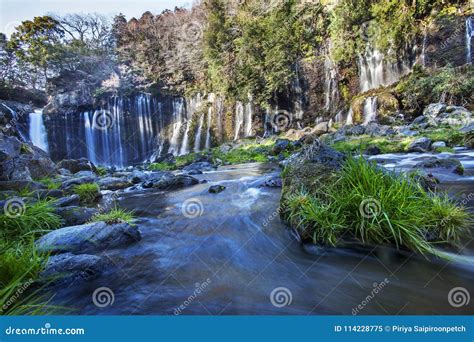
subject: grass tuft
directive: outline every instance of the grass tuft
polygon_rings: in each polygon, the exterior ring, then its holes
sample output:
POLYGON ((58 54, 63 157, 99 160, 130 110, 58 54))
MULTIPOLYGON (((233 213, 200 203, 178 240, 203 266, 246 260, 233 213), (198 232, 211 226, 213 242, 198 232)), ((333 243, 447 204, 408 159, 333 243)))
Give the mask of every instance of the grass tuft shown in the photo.
POLYGON ((108 224, 113 224, 126 222, 127 223, 132 223, 135 218, 133 212, 123 209, 119 208, 115 208, 106 213, 99 214, 95 216, 91 219, 91 222, 98 222, 102 221, 108 224))
MULTIPOLYGON (((461 237, 469 233, 470 216, 464 208, 459 206, 446 195, 440 196, 427 192, 410 176, 386 172, 373 163, 368 162, 362 158, 349 158, 341 170, 332 176, 331 182, 325 182, 325 187, 315 186, 309 190, 301 188, 284 197, 282 202, 283 216, 289 223, 296 227, 305 238, 311 238, 314 242, 335 246, 343 240, 355 238, 364 244, 382 244, 387 243, 406 248, 421 254, 437 254, 434 245, 440 243, 458 245, 461 237)), ((287 177, 294 177, 291 171, 287 172, 287 177)))
POLYGON ((100 189, 98 185, 94 183, 84 183, 86 184, 82 184, 74 186, 73 191, 75 194, 79 195, 80 199, 82 203, 93 203, 100 194, 100 189))

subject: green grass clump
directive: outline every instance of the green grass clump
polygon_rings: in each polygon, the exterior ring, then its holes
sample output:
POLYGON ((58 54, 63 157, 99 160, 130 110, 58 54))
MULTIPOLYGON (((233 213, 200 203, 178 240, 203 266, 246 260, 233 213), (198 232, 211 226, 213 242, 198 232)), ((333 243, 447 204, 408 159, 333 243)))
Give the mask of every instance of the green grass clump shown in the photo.
POLYGON ((16 236, 18 239, 35 237, 40 235, 45 232, 58 228, 62 225, 62 218, 54 213, 54 208, 52 205, 53 202, 49 200, 42 200, 32 203, 25 203, 18 198, 17 204, 22 207, 18 210, 18 215, 8 215, 8 210, 4 210, 0 215, 0 239, 5 240, 12 236, 16 236))
MULTIPOLYGON (((458 244, 461 237, 469 232, 470 216, 464 208, 458 206, 446 196, 440 196, 427 192, 411 177, 404 175, 387 172, 361 158, 349 158, 340 171, 326 179, 323 187, 316 185, 308 189, 300 188, 283 197, 282 202, 283 217, 291 224, 295 226, 305 238, 311 238, 314 242, 335 246, 345 239, 355 238, 365 244, 393 244, 399 248, 403 247, 422 254, 436 254, 434 244, 443 243, 458 244)), ((296 177, 293 172, 289 171, 286 177, 296 177)))
POLYGON ((449 146, 456 146, 463 145, 464 143, 465 134, 459 131, 460 130, 455 128, 449 127, 443 127, 420 133, 420 136, 425 136, 429 138, 433 141, 444 141, 449 146))
POLYGON ((381 153, 396 153, 405 152, 408 146, 414 139, 410 137, 402 137, 404 138, 396 137, 392 138, 384 137, 374 137, 363 135, 364 136, 355 137, 345 140, 338 141, 330 145, 337 151, 350 154, 355 153, 359 154, 364 152, 369 146, 374 145, 380 148, 381 153))
POLYGON ((77 185, 73 187, 73 192, 79 196, 82 203, 93 203, 95 200, 100 194, 100 189, 98 185, 94 183, 87 183, 83 184, 77 185))
POLYGON ((47 304, 49 295, 40 289, 35 282, 39 274, 44 268, 48 259, 48 255, 38 253, 34 241, 39 237, 49 231, 60 227, 62 223, 61 218, 55 214, 51 201, 45 200, 25 204, 19 200, 15 202, 22 208, 16 211, 17 215, 13 215, 13 210, 4 210, 0 217, 0 315, 26 315, 51 313, 53 308, 47 304))
POLYGON ((96 167, 96 172, 99 176, 103 176, 107 175, 108 172, 106 168, 105 167, 101 167, 100 166, 96 167))
POLYGON ((159 162, 161 163, 153 163, 148 166, 148 170, 151 171, 171 171, 176 169, 176 165, 163 162, 159 162))
POLYGON ((95 216, 91 219, 91 222, 98 222, 102 221, 108 224, 113 224, 125 222, 128 223, 132 223, 135 217, 134 218, 133 212, 129 211, 119 208, 115 208, 106 213, 99 214, 95 216))
POLYGON ((45 185, 45 187, 46 185, 48 190, 58 190, 61 184, 60 182, 52 178, 46 177, 36 180, 36 181, 45 185))

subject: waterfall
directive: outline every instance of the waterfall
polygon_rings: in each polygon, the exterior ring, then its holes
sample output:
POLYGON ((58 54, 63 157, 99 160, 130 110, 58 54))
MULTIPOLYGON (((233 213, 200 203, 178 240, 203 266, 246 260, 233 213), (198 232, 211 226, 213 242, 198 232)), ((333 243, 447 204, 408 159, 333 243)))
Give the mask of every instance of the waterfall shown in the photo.
POLYGON ((425 30, 422 43, 422 48, 419 60, 420 60, 420 64, 424 67, 426 66, 426 53, 427 41, 428 37, 427 35, 427 31, 425 30))
POLYGON ((87 150, 87 158, 92 162, 95 164, 97 163, 96 155, 94 149, 95 145, 94 140, 94 135, 91 123, 90 121, 89 112, 84 112, 83 114, 84 120, 85 134, 85 138, 87 150))
POLYGON ((235 129, 234 140, 238 140, 240 136, 240 132, 244 119, 244 107, 242 103, 243 102, 237 101, 236 104, 235 124, 235 129))
POLYGON ((363 124, 366 125, 371 122, 374 121, 377 115, 377 97, 375 96, 373 97, 369 97, 365 100, 363 110, 363 114, 364 120, 363 124))
POLYGON ((186 128, 184 132, 183 139, 180 150, 179 155, 184 155, 189 153, 189 138, 190 122, 188 121, 185 123, 186 127, 186 128))
POLYGON ((173 102, 173 126, 172 135, 168 152, 169 153, 177 154, 179 151, 179 140, 181 133, 181 129, 182 125, 183 117, 184 102, 182 98, 176 98, 173 102))
POLYGON ((387 61, 385 55, 368 44, 365 53, 359 56, 358 64, 359 68, 359 79, 361 92, 365 92, 371 89, 377 88, 381 86, 388 86, 398 81, 401 76, 408 74, 411 70, 411 63, 407 62, 406 60, 401 63, 387 61))
POLYGON ((303 89, 301 85, 300 72, 300 67, 299 63, 296 63, 295 70, 295 77, 293 83, 293 87, 295 95, 294 105, 294 109, 295 119, 300 120, 302 121, 304 112, 303 108, 304 98, 303 89))
POLYGON ((32 143, 36 146, 47 152, 49 150, 48 146, 46 129, 44 123, 42 110, 35 110, 34 113, 29 113, 29 137, 32 143))
POLYGON ((204 114, 201 114, 198 125, 195 137, 194 150, 194 152, 199 152, 201 149, 201 143, 202 129, 204 122, 204 114))
POLYGON ((466 20, 466 63, 468 64, 472 64, 472 48, 471 42, 472 44, 472 38, 474 35, 474 18, 469 16, 466 20))
POLYGON ((206 136, 205 149, 210 149, 211 147, 211 132, 212 118, 213 108, 211 107, 209 107, 207 117, 207 129, 206 136))
POLYGON ((245 120, 244 131, 244 136, 247 137, 251 136, 252 134, 252 117, 253 115, 251 98, 249 98, 249 101, 244 111, 245 115, 244 122, 245 120))
POLYGON ((353 123, 353 110, 354 109, 350 108, 347 115, 346 121, 346 125, 352 125, 353 123))
POLYGON ((327 57, 324 64, 325 74, 325 104, 324 109, 328 111, 332 109, 334 105, 337 100, 338 92, 337 71, 333 62, 329 57, 327 57))

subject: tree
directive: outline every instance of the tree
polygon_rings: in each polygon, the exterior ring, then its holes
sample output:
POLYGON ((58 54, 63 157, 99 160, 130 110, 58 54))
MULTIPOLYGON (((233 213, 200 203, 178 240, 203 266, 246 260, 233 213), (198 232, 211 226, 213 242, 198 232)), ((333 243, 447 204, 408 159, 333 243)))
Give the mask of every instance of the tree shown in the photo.
MULTIPOLYGON (((44 16, 40 17, 35 17, 32 21, 28 20, 23 22, 16 28, 16 32, 12 34, 11 39, 8 43, 8 48, 12 50, 20 62, 32 66, 37 74, 42 74, 45 83, 47 82, 50 72, 61 63, 60 59, 61 55, 61 40, 64 36, 64 32, 60 27, 58 22, 50 16, 44 16)), ((37 81, 35 78, 33 87, 37 87, 37 81)))

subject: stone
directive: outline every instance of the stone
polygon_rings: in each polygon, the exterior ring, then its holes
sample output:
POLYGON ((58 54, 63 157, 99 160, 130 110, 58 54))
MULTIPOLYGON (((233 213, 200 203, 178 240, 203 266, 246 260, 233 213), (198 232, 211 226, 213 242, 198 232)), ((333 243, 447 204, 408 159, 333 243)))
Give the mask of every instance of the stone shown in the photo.
POLYGON ((125 246, 140 241, 141 235, 138 227, 126 223, 122 223, 109 225, 104 222, 95 222, 87 224, 68 227, 55 230, 41 237, 36 243, 38 251, 54 254, 66 253, 81 254, 92 254, 114 248, 125 246))
POLYGON ((439 148, 445 148, 447 146, 445 142, 443 141, 438 141, 434 142, 431 146, 431 147, 433 150, 437 150, 439 148))
POLYGON ((382 151, 381 150, 378 146, 374 145, 370 145, 365 151, 365 154, 368 155, 376 155, 381 154, 382 151))
POLYGON ((46 187, 44 184, 37 182, 25 180, 14 180, 10 181, 0 181, 0 190, 2 191, 6 190, 21 191, 25 189, 29 191, 39 190, 46 189, 46 187))
POLYGON ((102 190, 112 190, 112 191, 124 189, 129 187, 133 185, 133 184, 124 178, 108 177, 103 178, 99 179, 97 183, 102 190))
POLYGON ((412 142, 408 147, 408 151, 411 152, 418 152, 423 153, 429 151, 431 146, 432 140, 426 137, 421 137, 412 142))
POLYGON ((41 190, 36 190, 31 193, 31 197, 37 198, 39 199, 56 198, 60 198, 64 196, 64 192, 61 190, 57 190, 39 189, 41 190))
POLYGON ((272 177, 264 181, 262 185, 261 185, 262 187, 277 188, 281 188, 282 186, 282 181, 281 177, 277 176, 278 177, 272 177))
POLYGON ((312 134, 318 135, 318 136, 328 132, 329 130, 329 122, 320 122, 322 123, 318 123, 311 131, 312 134))
POLYGON ((205 161, 201 162, 196 162, 186 166, 182 169, 185 173, 186 172, 191 175, 192 173, 197 174, 201 174, 206 171, 211 171, 215 170, 215 166, 209 162, 205 161))
POLYGON ((92 162, 85 158, 80 158, 78 159, 65 159, 58 163, 58 168, 63 168, 68 170, 72 173, 74 174, 81 171, 91 171, 97 174, 97 170, 95 166, 92 162))
POLYGON ((157 183, 153 182, 152 188, 157 188, 163 190, 173 190, 188 187, 194 185, 199 184, 199 180, 191 176, 187 175, 173 175, 169 176, 162 177, 157 183))
POLYGON ((272 153, 273 155, 277 155, 286 150, 287 150, 290 145, 290 140, 286 139, 277 139, 272 149, 272 153))
POLYGON ((464 175, 464 168, 459 160, 452 158, 446 158, 442 159, 440 158, 432 157, 419 162, 413 167, 418 168, 428 169, 439 168, 446 169, 453 173, 460 175, 464 175))
POLYGON ((434 103, 429 105, 424 109, 423 114, 426 117, 432 118, 436 118, 438 115, 446 110, 446 105, 442 103, 434 103))
POLYGON ((167 153, 166 155, 162 156, 155 157, 152 161, 154 163, 162 163, 175 164, 176 162, 175 156, 171 153, 167 153))
POLYGON ((146 180, 147 176, 144 172, 138 170, 134 170, 128 177, 128 180, 133 184, 138 184, 146 180))
POLYGON ((356 125, 358 126, 353 126, 346 129, 346 134, 349 135, 357 136, 365 134, 366 127, 365 127, 362 125, 356 125))
POLYGON ((225 186, 221 185, 214 185, 209 188, 209 193, 211 193, 216 194, 221 192, 225 190, 226 188, 225 186))
POLYGON ((80 199, 79 195, 74 194, 72 195, 63 197, 56 200, 53 204, 56 208, 57 207, 78 206, 80 203, 80 199))
POLYGON ((94 177, 80 177, 76 178, 68 179, 64 181, 63 182, 60 187, 61 189, 68 190, 72 189, 74 186, 84 184, 90 183, 94 183, 96 180, 96 178, 94 177))
POLYGON ((426 116, 422 115, 420 116, 419 116, 413 120, 412 125, 419 125, 427 122, 428 120, 428 118, 426 116))
POLYGON ((62 218, 64 222, 64 226, 72 226, 84 224, 90 221, 94 216, 98 214, 98 210, 93 208, 89 208, 76 206, 67 206, 63 207, 56 207, 55 212, 58 215, 62 218))
POLYGON ((85 171, 80 171, 74 174, 74 177, 78 178, 82 177, 97 178, 97 177, 96 173, 92 171, 88 171, 84 170, 85 171))
POLYGON ((107 264, 102 257, 86 254, 81 254, 77 255, 70 253, 63 253, 65 254, 53 255, 49 257, 44 270, 40 274, 40 279, 50 285, 65 285, 77 282, 78 281, 88 281, 96 278, 101 275, 104 269, 107 264))

